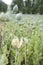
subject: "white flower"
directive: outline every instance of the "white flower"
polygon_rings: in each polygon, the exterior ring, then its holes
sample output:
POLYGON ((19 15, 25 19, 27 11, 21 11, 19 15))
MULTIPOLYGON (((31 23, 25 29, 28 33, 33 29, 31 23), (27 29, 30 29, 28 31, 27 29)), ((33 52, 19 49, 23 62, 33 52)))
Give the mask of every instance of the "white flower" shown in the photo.
POLYGON ((16 13, 14 12, 18 12, 18 6, 16 4, 13 8, 13 12, 16 13))
POLYGON ((19 48, 22 46, 23 42, 23 37, 22 37, 19 42, 18 47, 19 48))
POLYGON ((22 37, 19 41, 19 38, 15 36, 14 37, 11 44, 13 47, 20 48, 21 47, 23 42, 23 38, 22 37))
POLYGON ((19 40, 18 37, 14 36, 14 37, 11 44, 13 47, 17 46, 19 44, 19 40))
POLYGON ((24 40, 25 43, 28 44, 28 38, 25 37, 24 40))
POLYGON ((22 16, 22 13, 20 13, 16 14, 16 18, 15 16, 16 20, 19 20, 17 21, 21 20, 22 16))

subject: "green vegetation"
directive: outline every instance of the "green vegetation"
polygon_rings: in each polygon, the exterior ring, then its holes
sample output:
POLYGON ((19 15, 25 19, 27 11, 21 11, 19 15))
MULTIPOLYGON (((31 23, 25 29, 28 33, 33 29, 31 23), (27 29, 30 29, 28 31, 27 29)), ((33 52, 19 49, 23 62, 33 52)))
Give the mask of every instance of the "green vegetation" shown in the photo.
MULTIPOLYGON (((43 16, 37 15, 36 16, 35 15, 31 16, 26 17, 28 16, 23 16, 24 18, 23 17, 21 21, 18 21, 14 19, 13 19, 12 23, 11 21, 7 22, 6 21, 4 27, 3 25, 0 27, 2 30, 0 33, 2 36, 2 42, 0 42, 1 45, 0 50, 0 65, 16 65, 14 64, 19 65, 21 65, 22 60, 24 62, 25 62, 26 65, 43 65, 43 16), (19 43, 20 43, 19 41, 24 38, 25 40, 25 42, 21 42, 23 43, 20 47, 19 43), (13 41, 13 45, 12 46, 12 41, 13 41), (14 36, 16 36, 15 39, 14 38, 14 36), (27 45, 26 43, 27 41, 27 45), (13 40, 14 39, 14 42, 13 40)), ((0 23, 1 25, 1 21, 0 23)))

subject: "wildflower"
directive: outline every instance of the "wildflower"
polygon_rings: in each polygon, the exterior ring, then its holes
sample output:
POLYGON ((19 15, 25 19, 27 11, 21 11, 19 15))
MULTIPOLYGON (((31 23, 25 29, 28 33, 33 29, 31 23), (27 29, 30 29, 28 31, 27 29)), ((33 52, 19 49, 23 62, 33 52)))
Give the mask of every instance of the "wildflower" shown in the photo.
POLYGON ((25 43, 28 44, 28 38, 25 37, 24 40, 25 43))
POLYGON ((22 16, 22 13, 18 13, 15 18, 17 19, 15 20, 19 20, 17 21, 21 20, 22 16))
POLYGON ((14 48, 16 45, 16 48, 19 43, 19 41, 18 37, 14 36, 14 37, 11 44, 14 48))
POLYGON ((18 47, 19 48, 22 46, 23 42, 23 37, 22 37, 19 42, 18 47))
POLYGON ((15 36, 14 37, 11 44, 14 48, 15 47, 20 48, 22 46, 23 42, 23 38, 22 37, 19 41, 19 38, 15 36))
POLYGON ((15 13, 16 12, 17 14, 18 10, 18 6, 16 4, 13 8, 13 12, 15 13))

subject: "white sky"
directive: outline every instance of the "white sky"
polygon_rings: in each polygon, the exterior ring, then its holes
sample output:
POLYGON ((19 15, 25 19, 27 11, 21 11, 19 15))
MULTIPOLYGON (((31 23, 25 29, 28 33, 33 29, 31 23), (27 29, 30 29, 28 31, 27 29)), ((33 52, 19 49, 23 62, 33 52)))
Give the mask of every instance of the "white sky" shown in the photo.
POLYGON ((12 0, 1 0, 4 2, 9 5, 11 4, 12 0))

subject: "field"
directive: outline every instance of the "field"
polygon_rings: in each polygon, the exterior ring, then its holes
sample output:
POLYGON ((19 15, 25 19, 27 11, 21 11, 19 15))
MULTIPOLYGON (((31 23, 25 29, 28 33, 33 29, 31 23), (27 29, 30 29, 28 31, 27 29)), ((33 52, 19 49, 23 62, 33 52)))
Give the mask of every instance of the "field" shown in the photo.
POLYGON ((15 19, 15 15, 13 15, 12 17, 11 15, 11 19, 9 15, 9 22, 8 20, 6 21, 4 20, 0 20, 0 65, 43 65, 43 15, 22 15, 22 16, 21 20, 17 20, 15 19))

